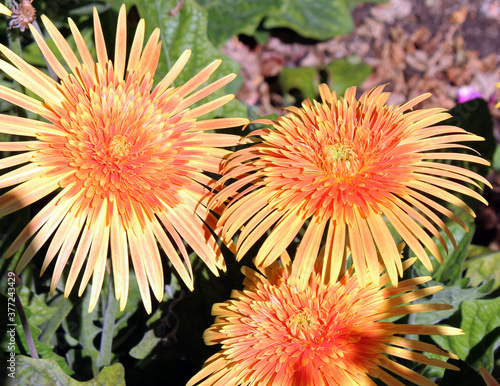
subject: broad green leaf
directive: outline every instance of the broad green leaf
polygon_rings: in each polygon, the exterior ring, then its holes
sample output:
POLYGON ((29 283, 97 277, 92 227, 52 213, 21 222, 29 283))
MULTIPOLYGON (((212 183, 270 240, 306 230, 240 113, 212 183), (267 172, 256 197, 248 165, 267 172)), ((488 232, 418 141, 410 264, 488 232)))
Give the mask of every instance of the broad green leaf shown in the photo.
MULTIPOLYGON (((420 324, 429 325, 436 324, 452 316, 459 308, 462 303, 467 300, 474 300, 485 296, 492 286, 486 284, 476 288, 463 288, 459 285, 447 286, 443 286, 443 289, 430 297, 417 300, 413 303, 426 304, 447 304, 453 306, 453 309, 440 311, 421 313, 410 315, 410 324, 420 324)), ((441 285, 441 283, 431 281, 425 284, 429 286, 441 285)))
POLYGON ((348 87, 359 85, 361 83, 373 72, 369 65, 361 61, 359 57, 355 56, 348 57, 332 61, 326 67, 329 77, 329 81, 328 83, 331 89, 336 91, 338 95, 343 95, 348 87))
POLYGON ((36 359, 20 355, 17 357, 16 374, 16 379, 12 381, 9 377, 6 385, 26 385, 49 386, 55 385, 76 386, 80 385, 85 386, 118 386, 125 385, 124 372, 123 366, 119 363, 103 368, 97 377, 87 382, 82 382, 76 381, 65 373, 54 359, 36 359))
POLYGON ((304 37, 322 40, 326 40, 336 36, 348 33, 352 30, 353 26, 350 10, 362 1, 356 0, 254 0, 250 1, 242 0, 197 0, 199 4, 207 9, 209 16, 209 37, 216 46, 220 47, 231 37, 238 34, 255 35, 258 26, 262 21, 265 28, 285 27, 292 29, 304 37))
POLYGON ((500 345, 500 298, 481 300, 465 301, 460 305, 461 317, 461 327, 465 334, 458 336, 432 336, 433 340, 442 347, 452 351, 476 369, 482 366, 491 371, 493 367, 493 356, 495 349, 500 345))
MULTIPOLYGON (((279 79, 283 92, 285 96, 289 95, 295 91, 297 91, 301 94, 296 102, 300 103, 303 98, 315 99, 318 90, 318 82, 319 78, 318 69, 313 67, 300 67, 294 68, 286 67, 279 73, 279 79)), ((296 101, 290 101, 292 104, 296 101)), ((290 96, 288 96, 289 100, 290 96)))
POLYGON ((208 14, 208 35, 210 39, 216 47, 220 47, 229 39, 233 36, 239 34, 253 35, 264 16, 273 13, 279 12, 281 0, 254 0, 250 1, 240 0, 198 0, 197 2, 207 10, 208 14))
MULTIPOLYGON (((7 312, 2 313, 1 323, 9 333, 4 333, 0 339, 2 351, 7 352, 13 351, 8 346, 10 337, 15 338, 14 352, 19 355, 22 354, 29 354, 29 348, 18 311, 16 308, 15 313, 15 323, 8 323, 3 319, 7 317, 7 312)), ((23 305, 23 309, 27 319, 29 328, 34 342, 37 353, 41 358, 50 359, 54 359, 67 374, 74 374, 65 362, 64 358, 54 353, 52 345, 41 343, 38 339, 42 331, 32 322, 37 319, 25 298, 23 305)), ((9 309, 7 299, 4 295, 0 295, 0 305, 4 311, 9 309)), ((25 293, 27 289, 21 286, 18 291, 25 293)), ((40 312, 39 303, 32 307, 40 312)))
POLYGON ((267 14, 264 20, 264 27, 269 28, 286 27, 294 30, 304 37, 320 40, 326 40, 341 35, 349 33, 354 27, 353 21, 350 14, 350 10, 345 0, 298 0, 292 1, 289 0, 277 2, 279 6, 275 12, 271 12, 267 14))
POLYGON ((31 312, 32 315, 29 320, 31 324, 38 327, 51 319, 53 315, 57 312, 57 308, 48 305, 45 300, 42 299, 41 296, 34 294, 26 287, 22 286, 17 289, 17 292, 19 296, 24 308, 28 308, 31 312))
POLYGON ((465 277, 470 279, 470 284, 473 286, 477 286, 482 282, 492 280, 494 280, 494 284, 492 291, 500 288, 500 252, 491 250, 487 250, 487 252, 480 254, 468 259, 463 266, 467 270, 465 276, 465 277))
POLYGON ((50 304, 53 306, 57 304, 56 312, 52 316, 42 327, 42 332, 39 338, 40 342, 49 344, 55 336, 56 331, 61 325, 73 308, 73 303, 69 299, 64 297, 61 294, 57 300, 50 304))
MULTIPOLYGON (((137 5, 141 17, 145 19, 147 32, 151 33, 156 28, 160 28, 160 38, 162 42, 162 51, 155 79, 159 81, 164 77, 175 62, 186 49, 192 49, 192 54, 187 64, 175 82, 175 86, 180 86, 191 78, 215 59, 223 59, 222 63, 210 81, 213 81, 231 73, 238 73, 240 69, 239 64, 219 52, 207 38, 207 12, 192 0, 186 0, 178 13, 174 15, 170 13, 178 4, 178 0, 137 0, 133 2, 137 5)), ((237 100, 233 100, 223 107, 202 117, 203 120, 214 116, 235 117, 246 117, 246 106, 237 100)), ((203 103, 236 92, 239 88, 242 82, 241 78, 237 78, 226 86, 200 102, 203 103)))
POLYGON ((145 334, 140 342, 136 346, 132 348, 130 352, 130 356, 137 359, 142 359, 146 358, 161 340, 161 338, 156 336, 153 330, 148 330, 145 334))

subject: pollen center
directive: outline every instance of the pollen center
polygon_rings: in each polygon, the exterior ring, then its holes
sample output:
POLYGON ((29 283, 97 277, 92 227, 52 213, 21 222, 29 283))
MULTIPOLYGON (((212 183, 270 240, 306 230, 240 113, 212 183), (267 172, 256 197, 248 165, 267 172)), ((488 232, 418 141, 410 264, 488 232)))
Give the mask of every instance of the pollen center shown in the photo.
MULTIPOLYGON (((156 198, 159 191, 163 194, 170 189, 177 189, 189 180, 180 177, 191 171, 186 160, 179 156, 183 149, 181 138, 185 131, 192 128, 192 124, 179 124, 180 118, 172 117, 171 110, 175 108, 175 104, 167 104, 169 96, 153 97, 148 90, 151 86, 149 79, 136 79, 133 74, 123 81, 115 78, 103 85, 98 84, 88 89, 83 89, 80 85, 62 81, 61 89, 69 96, 66 110, 62 110, 56 125, 67 134, 49 150, 39 153, 39 159, 56 170, 63 167, 74 172, 66 183, 77 183, 88 192, 87 197, 110 198, 118 203, 121 210, 133 200, 141 201, 141 205, 150 205, 150 211, 157 210, 161 206, 156 198), (175 187, 172 187, 171 176, 176 176, 175 187), (56 151, 61 158, 53 157, 56 151)), ((98 65, 96 71, 107 72, 98 65)))
POLYGON ((325 157, 326 161, 331 163, 335 162, 344 161, 349 161, 352 156, 352 150, 349 145, 341 144, 336 144, 334 145, 327 145, 325 148, 325 157))
POLYGON ((314 315, 308 310, 304 310, 292 316, 291 316, 287 323, 287 326, 291 335, 294 337, 304 341, 316 341, 321 335, 322 327, 321 323, 318 318, 314 315))
POLYGON ((356 156, 356 154, 351 146, 345 143, 338 143, 334 144, 330 144, 323 147, 322 154, 322 168, 330 177, 341 177, 349 175, 353 172, 351 169, 356 156))
POLYGON ((130 152, 131 145, 123 135, 117 135, 113 136, 110 142, 108 150, 109 156, 115 160, 119 160, 127 157, 130 152))

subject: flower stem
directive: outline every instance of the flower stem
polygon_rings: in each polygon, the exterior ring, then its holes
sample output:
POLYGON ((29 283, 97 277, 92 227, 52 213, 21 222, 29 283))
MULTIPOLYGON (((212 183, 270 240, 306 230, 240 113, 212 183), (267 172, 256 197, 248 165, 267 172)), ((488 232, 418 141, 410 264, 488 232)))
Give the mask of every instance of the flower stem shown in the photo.
POLYGON ((8 274, 13 273, 16 280, 16 291, 14 292, 15 302, 15 306, 19 317, 21 321, 24 332, 30 353, 32 358, 39 358, 31 332, 28 323, 20 298, 17 292, 17 287, 21 286, 21 281, 17 275, 13 272, 9 270, 8 274))
POLYGON ((107 302, 104 317, 103 328, 100 348, 99 367, 109 366, 111 362, 113 335, 115 323, 115 319, 117 308, 118 303, 114 293, 113 281, 111 275, 109 278, 107 302))

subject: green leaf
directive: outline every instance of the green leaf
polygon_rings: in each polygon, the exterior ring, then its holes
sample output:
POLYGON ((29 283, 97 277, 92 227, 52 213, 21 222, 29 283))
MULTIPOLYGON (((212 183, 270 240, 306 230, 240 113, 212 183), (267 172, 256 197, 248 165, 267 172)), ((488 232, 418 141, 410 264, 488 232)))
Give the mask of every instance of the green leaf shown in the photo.
POLYGON ((294 68, 286 67, 279 73, 279 80, 284 94, 289 98, 292 93, 296 91, 299 91, 301 95, 297 98, 299 103, 306 98, 313 99, 316 97, 319 77, 318 69, 311 67, 302 67, 294 68))
POLYGON ((148 330, 145 334, 140 342, 136 346, 132 348, 130 352, 130 356, 137 359, 143 359, 147 357, 161 340, 160 337, 155 336, 154 330, 148 330))
POLYGON ((414 268, 417 272, 418 276, 425 276, 430 275, 435 281, 449 285, 454 285, 459 283, 462 279, 463 265, 468 253, 468 250, 474 233, 475 227, 474 223, 468 223, 469 231, 464 230, 461 226, 455 223, 450 223, 448 227, 456 240, 458 248, 455 250, 449 238, 445 234, 443 237, 446 243, 449 252, 447 257, 445 249, 440 243, 436 244, 444 258, 442 265, 435 258, 431 258, 434 270, 430 272, 418 261, 414 264, 414 268))
POLYGON ((29 309, 32 315, 29 320, 31 324, 37 327, 50 320, 57 311, 56 307, 49 306, 40 296, 32 293, 28 288, 24 287, 18 287, 17 292, 23 305, 25 309, 29 309))
POLYGON ((465 277, 470 279, 470 286, 476 286, 485 281, 494 280, 494 284, 492 290, 493 291, 500 288, 500 252, 491 250, 484 248, 486 253, 479 254, 467 260, 464 265, 466 272, 465 277))
POLYGON ((198 0, 198 3, 206 9, 208 13, 208 35, 210 39, 216 47, 220 47, 229 39, 233 36, 242 33, 248 35, 253 35, 264 16, 274 12, 278 12, 281 0, 254 0, 250 1, 238 0, 198 0))
MULTIPOLYGON (((160 27, 160 36, 162 43, 162 53, 156 74, 156 80, 160 81, 164 77, 175 62, 186 49, 192 49, 192 54, 187 64, 175 82, 176 87, 183 84, 214 60, 223 58, 222 63, 210 81, 213 81, 229 74, 239 72, 240 66, 233 60, 222 54, 213 45, 209 40, 207 34, 207 12, 192 0, 186 0, 179 12, 175 16, 169 13, 179 4, 177 0, 137 0, 133 3, 137 5, 140 15, 146 22, 146 29, 150 34, 155 28, 160 27)), ((202 117, 206 119, 216 116, 233 117, 244 117, 246 113, 246 106, 237 100, 233 100, 218 110, 202 117)), ((239 77, 229 84, 201 101, 202 104, 209 101, 237 91, 243 80, 239 77)))
MULTIPOLYGON (((486 284, 476 288, 463 288, 459 285, 449 286, 443 286, 443 289, 430 297, 418 300, 413 303, 418 304, 447 304, 453 306, 453 309, 448 310, 420 313, 410 315, 410 324, 418 324, 431 325, 436 324, 452 316, 458 309, 462 303, 467 300, 474 300, 483 297, 487 294, 486 287, 489 291, 491 287, 486 284)), ((425 284, 429 286, 441 285, 441 283, 431 281, 425 284)))
POLYGON ((40 342, 49 344, 51 340, 54 336, 57 329, 58 329, 69 313, 73 308, 73 303, 68 299, 61 295, 51 304, 57 303, 58 306, 54 314, 44 325, 42 329, 43 330, 39 338, 40 342))
POLYGON ((355 86, 363 82, 372 72, 372 70, 369 65, 361 61, 359 57, 355 56, 351 56, 332 61, 326 66, 326 70, 329 76, 330 81, 328 83, 331 89, 334 90, 342 96, 348 87, 355 86))
POLYGON ((482 300, 464 301, 461 305, 460 309, 461 313, 461 327, 465 334, 458 336, 433 336, 432 339, 439 345, 444 348, 452 351, 476 369, 482 366, 491 372, 493 365, 493 356, 495 349, 500 345, 500 298, 488 300, 482 300))
POLYGON ((288 0, 286 1, 277 1, 278 7, 271 9, 275 12, 269 12, 264 20, 264 24, 265 28, 269 28, 286 27, 294 30, 304 37, 320 40, 326 40, 341 35, 349 33, 354 27, 353 21, 346 1, 342 0, 288 0))
POLYGON ((291 95, 295 97, 295 101, 290 100, 289 104, 300 102, 305 98, 314 99, 318 96, 318 86, 322 73, 320 72, 325 71, 328 79, 328 84, 331 89, 342 95, 348 87, 358 85, 371 74, 371 68, 354 55, 349 57, 332 61, 325 68, 307 67, 299 67, 295 68, 287 67, 283 68, 279 75, 279 81, 284 94, 289 100, 291 95), (300 95, 296 94, 300 91, 300 95))
POLYGON ((349 33, 353 29, 353 24, 350 9, 362 1, 356 0, 254 0, 250 1, 240 0, 197 0, 209 13, 209 23, 208 30, 211 41, 218 47, 222 46, 231 37, 238 34, 255 35, 257 28, 262 21, 265 28, 283 27, 292 29, 304 37, 320 40, 326 40, 336 36, 349 33))
POLYGON ((75 386, 79 385, 92 386, 116 386, 125 385, 124 373, 124 369, 122 365, 118 363, 108 367, 104 367, 97 377, 87 382, 78 382, 66 374, 54 359, 36 359, 20 355, 17 357, 16 374, 16 381, 8 379, 7 385, 30 385, 45 386, 60 385, 75 386))
MULTIPOLYGON (((94 344, 94 339, 103 329, 96 326, 94 322, 98 316, 97 307, 89 314, 88 309, 90 303, 91 287, 92 286, 88 285, 82 302, 80 306, 81 318, 79 336, 79 340, 83 348, 82 352, 82 356, 89 356, 92 361, 92 365, 93 373, 96 374, 98 370, 99 352, 94 344)), ((101 302, 104 295, 101 292, 101 302)))
POLYGON ((90 314, 88 311, 92 286, 89 284, 83 294, 82 298, 77 298, 78 305, 74 307, 74 310, 68 314, 67 320, 62 325, 66 333, 65 339, 72 347, 66 355, 73 370, 79 375, 84 374, 88 376, 96 376, 99 371, 99 352, 94 343, 96 337, 102 330, 102 318, 99 318, 99 314, 98 310, 103 297, 108 293, 105 287, 101 293, 101 298, 94 310, 90 314), (77 346, 73 345, 75 341, 79 342, 77 346))
MULTIPOLYGON (((469 231, 467 231, 457 224, 452 224, 450 229, 457 243, 457 248, 455 251, 451 243, 447 240, 448 251, 454 251, 449 256, 444 258, 444 262, 440 264, 434 275, 433 275, 436 280, 450 285, 458 283, 462 278, 463 264, 467 256, 469 247, 475 230, 475 226, 472 222, 469 226, 469 231)), ((447 256, 443 248, 442 250, 443 256, 447 256)))
MULTIPOLYGON (((73 370, 68 367, 64 358, 54 353, 52 345, 46 344, 39 341, 38 338, 42 331, 32 322, 36 319, 34 313, 30 308, 30 306, 25 299, 23 303, 23 309, 27 319, 30 331, 32 335, 36 350, 39 356, 46 359, 54 359, 63 370, 68 374, 73 374, 73 370)), ((13 336, 15 339, 14 353, 18 354, 29 354, 29 349, 24 330, 23 329, 18 310, 16 310, 16 317, 15 326, 4 327, 9 331, 13 331, 13 336)), ((7 348, 8 340, 12 333, 4 333, 1 338, 0 345, 4 352, 13 351, 7 348)), ((8 310, 7 298, 0 294, 0 306, 4 310, 8 310)), ((3 320, 8 316, 4 313, 1 320, 3 326, 7 326, 7 321, 3 320)), ((18 291, 26 294, 27 289, 24 287, 19 287, 18 291)), ((36 310, 40 310, 39 303, 32 307, 36 310)))

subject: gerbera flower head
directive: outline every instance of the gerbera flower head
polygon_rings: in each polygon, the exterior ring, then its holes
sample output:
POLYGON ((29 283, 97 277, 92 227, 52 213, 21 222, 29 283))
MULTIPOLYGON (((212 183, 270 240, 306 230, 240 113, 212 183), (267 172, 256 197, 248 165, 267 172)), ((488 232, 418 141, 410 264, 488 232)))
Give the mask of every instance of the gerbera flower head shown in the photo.
POLYGON ((306 228, 297 250, 298 264, 294 264, 293 279, 305 285, 314 265, 314 259, 322 247, 327 261, 323 268, 332 281, 337 279, 350 252, 359 279, 364 283, 369 275, 374 283, 378 280, 378 251, 392 281, 396 283, 402 272, 402 265, 396 244, 386 222, 390 223, 427 268, 433 270, 426 248, 441 262, 442 255, 430 236, 434 236, 447 248, 438 228, 442 229, 456 245, 452 234, 436 212, 448 217, 467 228, 462 219, 432 198, 448 201, 474 216, 473 210, 449 191, 463 193, 485 203, 482 196, 461 182, 477 186, 477 181, 489 185, 485 178, 469 170, 434 160, 459 160, 489 165, 487 161, 475 155, 450 152, 449 148, 468 148, 458 142, 484 140, 455 126, 431 126, 450 116, 440 108, 412 111, 413 107, 431 95, 424 94, 402 105, 389 107, 386 103, 390 93, 383 92, 384 86, 377 87, 356 98, 356 88, 349 88, 341 99, 325 85, 320 85, 321 102, 305 100, 301 108, 289 107, 289 114, 272 123, 272 128, 257 130, 251 134, 262 138, 261 142, 233 153, 226 164, 223 181, 237 180, 218 194, 213 206, 232 197, 220 220, 227 242, 241 229, 237 243, 239 259, 271 228, 270 233, 259 249, 254 264, 266 267, 277 259, 296 237, 301 229, 306 228))
POLYGON ((65 291, 68 296, 85 264, 79 295, 93 276, 90 309, 94 308, 102 286, 109 251, 111 259, 108 269, 113 271, 116 296, 123 310, 127 299, 129 279, 129 256, 132 262, 146 310, 151 311, 149 285, 158 301, 163 298, 164 282, 159 245, 188 287, 193 288, 193 277, 185 241, 215 274, 225 265, 213 233, 216 228, 216 217, 205 208, 212 195, 214 180, 206 174, 219 172, 221 159, 230 153, 220 147, 237 144, 238 136, 213 133, 211 130, 245 124, 246 119, 197 119, 228 102, 234 95, 228 95, 194 108, 189 107, 233 80, 236 75, 230 74, 198 90, 219 66, 220 60, 214 61, 183 85, 171 86, 190 57, 190 50, 185 51, 164 78, 153 88, 153 77, 160 57, 159 29, 155 30, 144 47, 144 20, 139 22, 127 60, 126 11, 123 5, 118 16, 114 61, 109 60, 98 14, 94 8, 94 24, 97 61, 93 59, 77 27, 69 20, 70 27, 78 49, 80 61, 61 34, 47 18, 42 16, 44 24, 68 67, 62 65, 36 30, 30 27, 43 54, 60 80, 56 81, 24 61, 3 45, 0 50, 10 62, 0 60, 0 69, 39 97, 35 99, 0 85, 0 97, 42 117, 44 121, 0 115, 0 133, 32 137, 37 140, 0 143, 0 150, 21 152, 0 161, 0 168, 15 168, 0 178, 0 188, 16 186, 0 197, 0 216, 5 216, 53 193, 55 197, 38 212, 6 253, 8 258, 27 241, 31 239, 17 266, 18 273, 51 237, 42 270, 42 274, 57 255, 51 286, 52 293, 75 247, 65 291))
MULTIPOLYGON (((214 305, 212 312, 216 317, 215 322, 203 335, 207 345, 222 344, 222 349, 206 361, 202 370, 191 379, 188 385, 243 385, 376 385, 372 380, 377 378, 390 385, 401 385, 391 373, 421 385, 435 385, 431 381, 390 357, 396 357, 429 365, 458 370, 455 366, 437 359, 431 359, 420 352, 427 352, 457 359, 455 355, 434 345, 407 338, 400 335, 452 335, 463 334, 460 329, 444 326, 396 324, 384 321, 388 317, 448 309, 452 307, 444 304, 411 304, 411 302, 439 291, 442 287, 418 288, 431 277, 422 277, 401 281, 398 287, 387 285, 390 281, 386 273, 380 277, 380 285, 369 283, 363 287, 351 269, 339 281, 325 284, 319 269, 311 275, 306 287, 302 290, 290 281, 290 263, 286 262, 282 267, 276 261, 261 274, 246 267, 242 269, 246 277, 243 291, 233 291, 230 300, 214 305)), ((404 262, 404 268, 408 267, 416 258, 404 262)))

